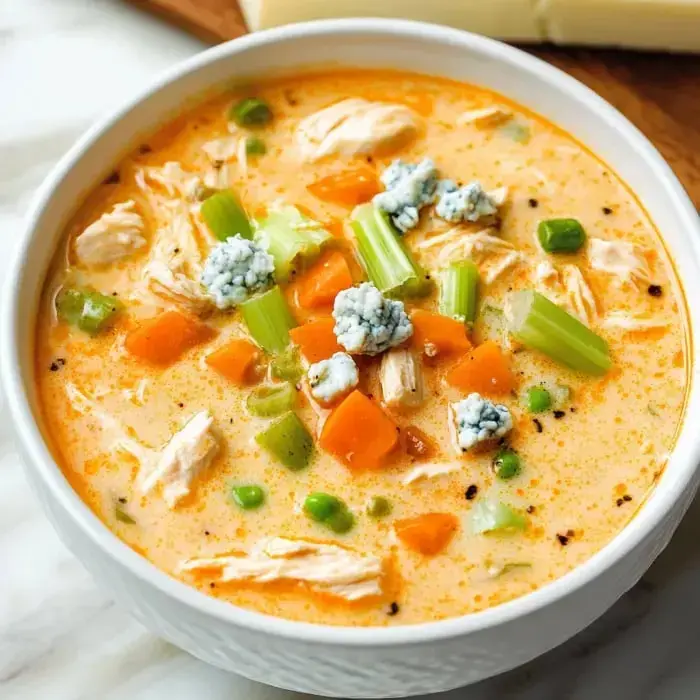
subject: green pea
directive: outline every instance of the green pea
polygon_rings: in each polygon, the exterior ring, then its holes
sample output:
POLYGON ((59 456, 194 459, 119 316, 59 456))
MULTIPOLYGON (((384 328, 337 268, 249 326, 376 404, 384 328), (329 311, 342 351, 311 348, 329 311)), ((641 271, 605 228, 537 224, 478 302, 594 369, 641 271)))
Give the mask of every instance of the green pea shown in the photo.
POLYGON ((329 529, 338 534, 344 534, 351 530, 355 523, 355 519, 352 513, 347 508, 343 507, 341 509, 331 515, 325 522, 325 524, 329 529))
POLYGON ((370 517, 379 518, 385 517, 391 513, 392 507, 390 501, 384 497, 380 496, 373 496, 367 504, 367 513, 370 517))
POLYGON ((345 508, 344 503, 338 498, 328 494, 320 492, 316 492, 307 496, 304 503, 304 510, 311 519, 320 522, 326 522, 334 514, 345 508))
POLYGON ((493 468, 497 478, 504 480, 508 480, 513 478, 519 474, 521 470, 521 464, 520 459, 514 451, 507 449, 503 449, 497 453, 493 461, 493 468))
POLYGON ((550 409, 552 405, 552 397, 549 391, 539 386, 529 387, 527 391, 527 404, 528 410, 532 413, 539 413, 544 412, 550 409))
POLYGON ((257 137, 251 136, 246 139, 246 153, 249 155, 262 155, 266 153, 266 146, 265 142, 261 139, 257 137))
POLYGON ((233 121, 240 126, 245 127, 262 127, 267 125, 272 119, 272 111, 266 102, 257 98, 246 98, 231 106, 229 113, 229 119, 233 121))
POLYGON ((235 503, 244 510, 251 510, 259 507, 265 502, 265 494, 262 488, 256 485, 243 485, 232 487, 232 496, 235 503))

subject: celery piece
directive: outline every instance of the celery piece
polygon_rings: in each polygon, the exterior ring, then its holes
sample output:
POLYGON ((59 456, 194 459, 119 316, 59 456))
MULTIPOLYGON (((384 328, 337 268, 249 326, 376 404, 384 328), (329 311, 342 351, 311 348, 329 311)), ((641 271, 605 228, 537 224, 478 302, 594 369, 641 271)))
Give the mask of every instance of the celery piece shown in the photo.
POLYGON ((56 310, 59 318, 91 335, 96 335, 112 323, 116 314, 123 308, 122 304, 112 296, 107 296, 88 288, 70 288, 61 290, 56 299, 56 310))
POLYGON ((386 213, 379 210, 371 204, 364 204, 355 208, 351 214, 350 225, 356 240, 360 260, 370 280, 384 294, 401 297, 422 295, 430 290, 426 274, 413 259, 404 243, 391 224, 386 213))
POLYGON ((261 417, 272 417, 277 416, 293 408, 296 402, 297 392, 295 388, 290 384, 285 382, 280 384, 263 386, 255 388, 249 395, 246 402, 247 409, 251 414, 261 417))
POLYGON ((255 239, 274 259, 276 279, 281 282, 288 280, 290 276, 307 266, 317 258, 323 246, 332 240, 332 235, 319 223, 303 215, 295 206, 281 206, 271 211, 267 217, 258 223, 255 239))
POLYGON ((262 100, 257 98, 245 98, 231 106, 228 116, 230 120, 243 127, 253 128, 266 126, 273 118, 272 112, 268 104, 262 100))
POLYGON ((274 286, 266 292, 252 298, 240 305, 240 309, 244 320, 255 342, 267 352, 272 353, 280 353, 286 349, 290 341, 289 330, 297 325, 287 305, 285 298, 278 286, 274 286))
POLYGON ((298 471, 309 465, 313 452, 313 440, 309 432, 295 413, 290 411, 256 436, 255 441, 286 467, 292 471, 298 471))
POLYGON ((274 356, 270 364, 270 370, 272 377, 278 379, 296 383, 303 376, 304 372, 300 359, 300 355, 298 347, 290 345, 282 352, 274 356))
POLYGON ((222 190, 208 196, 201 205, 201 216, 213 234, 218 240, 223 241, 238 234, 247 239, 252 239, 253 233, 250 222, 237 196, 231 190, 222 190))
POLYGON ((472 526, 473 530, 476 534, 480 534, 495 531, 523 531, 527 526, 527 519, 500 501, 489 498, 485 498, 476 503, 472 511, 472 526))
POLYGON ((452 264, 440 272, 440 290, 439 309, 441 314, 469 324, 473 323, 476 317, 477 293, 479 278, 479 269, 470 259, 462 262, 452 264))
POLYGON ((578 220, 569 218, 562 219, 553 219, 541 221, 538 226, 538 237, 540 244, 545 252, 550 253, 573 253, 578 251, 583 245, 586 239, 586 235, 582 226, 578 220))
POLYGON ((508 331, 519 341, 529 348, 538 350, 554 360, 575 370, 600 376, 610 369, 612 363, 606 341, 589 329, 574 317, 542 295, 531 289, 512 293, 506 300, 504 310, 508 331))

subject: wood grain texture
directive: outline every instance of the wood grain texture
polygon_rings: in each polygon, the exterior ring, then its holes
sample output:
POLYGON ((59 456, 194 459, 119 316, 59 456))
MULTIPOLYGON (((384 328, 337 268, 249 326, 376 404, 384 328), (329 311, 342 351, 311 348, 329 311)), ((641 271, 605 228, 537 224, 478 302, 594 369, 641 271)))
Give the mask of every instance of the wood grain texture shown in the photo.
MULTIPOLYGON (((545 46, 523 48, 551 63, 585 83, 625 114, 658 148, 671 165, 692 197, 696 207, 700 208, 700 56, 662 54, 607 50, 563 49, 545 46)), ((161 15, 208 41, 217 42, 235 38, 247 31, 236 0, 127 0, 132 3, 161 15)))

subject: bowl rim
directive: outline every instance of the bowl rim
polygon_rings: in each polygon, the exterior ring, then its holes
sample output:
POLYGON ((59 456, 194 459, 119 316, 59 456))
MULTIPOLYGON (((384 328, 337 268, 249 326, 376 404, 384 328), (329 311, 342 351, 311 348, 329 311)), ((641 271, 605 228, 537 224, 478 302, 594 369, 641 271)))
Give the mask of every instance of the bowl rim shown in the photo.
MULTIPOLYGON (((35 242, 36 226, 59 184, 94 142, 119 122, 131 109, 166 86, 214 61, 260 46, 312 36, 364 35, 372 38, 393 35, 415 40, 447 41, 508 65, 526 69, 536 81, 546 82, 586 105, 636 148, 687 224, 686 229, 700 261, 700 223, 692 202, 671 169, 653 145, 624 116, 592 90, 554 66, 515 47, 464 31, 422 22, 368 18, 324 20, 289 25, 250 34, 202 52, 164 71, 133 97, 86 131, 51 171, 32 199, 5 283, 0 324, 0 377, 16 434, 21 442, 25 468, 33 472, 83 533, 112 560, 142 582, 176 602, 210 618, 261 633, 310 643, 351 647, 380 647, 415 644, 461 636, 491 629, 536 612, 567 597, 592 582, 641 544, 663 521, 691 482, 700 462, 700 441, 694 445, 685 464, 676 466, 675 478, 656 494, 612 540, 582 564, 557 579, 528 594, 483 611, 443 620, 390 627, 350 627, 294 621, 242 608, 211 597, 165 573, 120 540, 77 495, 55 461, 35 419, 22 378, 18 339, 23 262, 35 242)), ((698 391, 694 381, 689 396, 698 391)))

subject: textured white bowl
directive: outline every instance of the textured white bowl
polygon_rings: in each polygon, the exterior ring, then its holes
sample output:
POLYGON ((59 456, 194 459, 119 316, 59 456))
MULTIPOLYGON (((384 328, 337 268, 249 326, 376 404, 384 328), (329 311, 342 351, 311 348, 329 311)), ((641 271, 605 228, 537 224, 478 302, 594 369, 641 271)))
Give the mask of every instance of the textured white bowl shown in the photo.
MULTIPOLYGON (((693 496, 698 483, 700 400, 696 368, 684 428, 657 488, 636 518, 615 540, 578 569, 534 593, 487 611, 451 620, 394 628, 342 628, 291 622, 243 610, 208 597, 166 576, 116 538, 77 497, 53 460, 42 435, 34 385, 33 334, 42 281, 63 227, 81 199, 110 169, 114 163, 192 97, 223 85, 265 75, 332 63, 354 66, 397 68, 443 76, 487 86, 527 106, 571 132, 606 161, 635 190, 665 237, 689 299, 700 299, 700 229, 695 209, 661 156, 630 123, 594 93, 561 72, 524 53, 494 41, 441 27, 399 21, 348 20, 303 24, 255 34, 208 51, 178 66, 111 118, 90 130, 53 171, 35 198, 20 248, 5 289, 0 354, 2 380, 29 478, 60 536, 102 585, 152 631, 209 663, 271 685, 335 697, 394 697, 445 690, 477 681, 524 663, 569 638, 597 618, 641 576, 668 541, 693 496)), ((700 305, 690 309, 695 367, 700 305)))

